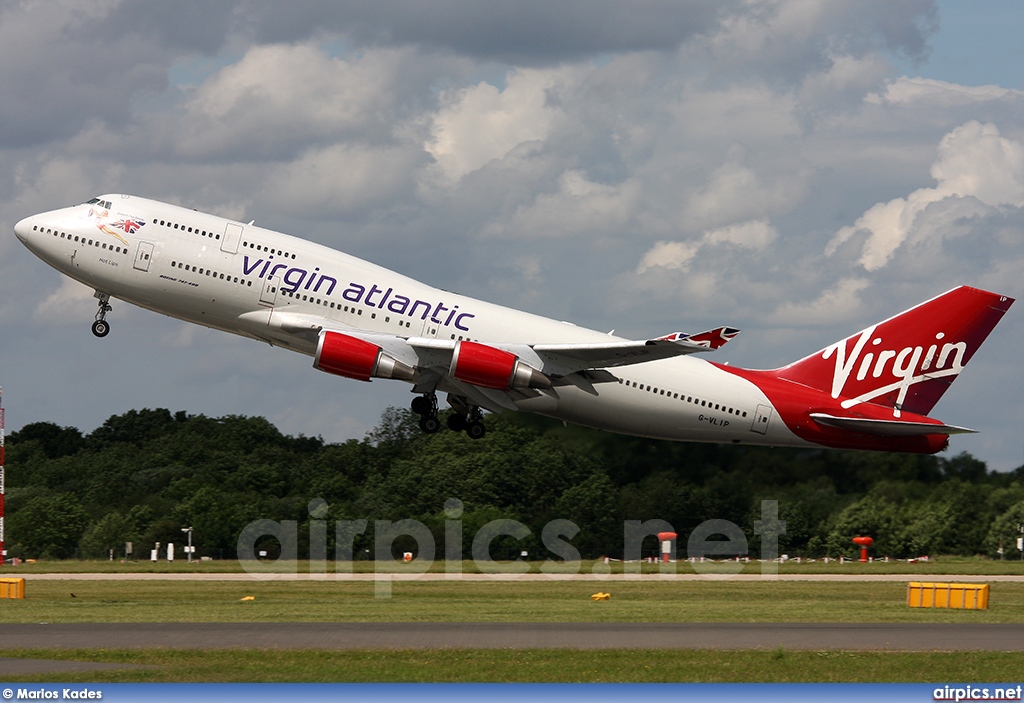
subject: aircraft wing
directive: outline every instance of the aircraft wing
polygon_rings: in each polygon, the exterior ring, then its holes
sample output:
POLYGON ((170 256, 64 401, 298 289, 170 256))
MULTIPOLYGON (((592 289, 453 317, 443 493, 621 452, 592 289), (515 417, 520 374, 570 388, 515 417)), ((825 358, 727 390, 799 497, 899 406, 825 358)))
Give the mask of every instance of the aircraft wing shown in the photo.
POLYGON ((265 309, 240 315, 239 322, 257 336, 269 340, 299 342, 313 346, 316 351, 314 365, 322 370, 367 381, 371 378, 399 378, 413 383, 417 392, 439 389, 468 398, 476 404, 493 411, 516 408, 515 401, 549 391, 552 387, 571 385, 596 395, 595 385, 619 380, 607 369, 717 349, 740 333, 736 328, 722 327, 695 334, 675 333, 648 340, 553 344, 492 344, 421 337, 410 337, 350 328, 324 317, 265 309))
POLYGON ((551 360, 552 364, 573 367, 576 371, 594 369, 613 368, 683 355, 716 350, 739 334, 740 330, 730 327, 720 327, 696 334, 675 333, 648 340, 582 344, 542 344, 532 345, 532 349, 543 358, 551 360))

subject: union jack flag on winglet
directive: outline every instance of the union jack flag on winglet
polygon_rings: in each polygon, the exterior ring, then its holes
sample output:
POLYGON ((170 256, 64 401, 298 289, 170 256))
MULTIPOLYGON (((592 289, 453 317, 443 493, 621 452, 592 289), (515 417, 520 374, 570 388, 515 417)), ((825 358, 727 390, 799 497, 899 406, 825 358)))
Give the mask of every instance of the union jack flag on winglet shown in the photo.
POLYGON ((729 327, 720 327, 695 334, 675 333, 658 338, 659 341, 686 341, 712 350, 716 350, 734 338, 740 333, 740 329, 729 327))

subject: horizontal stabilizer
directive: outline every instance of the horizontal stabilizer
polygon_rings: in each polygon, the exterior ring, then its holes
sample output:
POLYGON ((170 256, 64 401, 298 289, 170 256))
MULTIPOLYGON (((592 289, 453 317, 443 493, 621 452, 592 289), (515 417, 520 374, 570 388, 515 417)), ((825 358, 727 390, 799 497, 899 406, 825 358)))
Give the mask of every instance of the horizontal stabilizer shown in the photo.
POLYGON ((823 413, 811 413, 810 417, 819 424, 840 429, 879 436, 894 437, 901 437, 940 434, 946 435, 968 433, 976 433, 972 429, 938 423, 929 423, 909 421, 871 419, 865 418, 837 417, 823 413))

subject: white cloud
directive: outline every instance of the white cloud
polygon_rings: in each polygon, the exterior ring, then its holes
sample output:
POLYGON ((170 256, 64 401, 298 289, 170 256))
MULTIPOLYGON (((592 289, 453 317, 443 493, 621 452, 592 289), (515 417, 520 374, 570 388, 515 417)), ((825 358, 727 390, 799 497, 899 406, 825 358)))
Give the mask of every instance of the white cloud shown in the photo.
POLYGON ((692 261, 702 249, 730 245, 749 251, 763 251, 777 239, 779 233, 767 220, 756 220, 741 223, 705 232, 699 240, 692 242, 658 242, 644 255, 636 269, 637 275, 642 274, 655 267, 688 271, 692 261))
POLYGON ((93 290, 74 280, 61 276, 60 286, 34 307, 34 317, 36 322, 68 324, 81 324, 84 320, 88 320, 95 314, 97 307, 97 302, 93 297, 93 290))
POLYGON ((443 106, 433 118, 430 140, 423 146, 434 158, 444 175, 455 182, 493 160, 503 158, 520 144, 545 141, 564 114, 549 98, 562 82, 572 79, 572 72, 567 70, 516 69, 507 75, 504 90, 484 81, 471 87, 449 92, 443 99, 443 106))
POLYGON ((1005 88, 993 85, 975 86, 966 86, 933 79, 904 76, 888 83, 883 91, 866 96, 866 101, 875 104, 902 105, 926 105, 946 107, 955 104, 963 104, 970 105, 984 102, 1024 96, 1024 91, 1005 88))
POLYGON ((734 147, 730 149, 727 161, 712 174, 707 184, 687 199, 684 220, 696 227, 717 227, 727 222, 779 213, 788 210, 801 200, 805 193, 804 181, 806 173, 800 171, 781 174, 774 172, 770 178, 771 185, 765 185, 754 171, 742 162, 742 149, 734 147))
POLYGON ((672 242, 660 241, 644 254, 636 270, 637 275, 642 274, 654 267, 660 267, 668 269, 687 270, 691 261, 699 250, 703 242, 672 242))
POLYGON ((412 144, 389 147, 373 147, 341 143, 326 148, 309 151, 297 159, 269 170, 262 195, 271 199, 282 211, 314 213, 320 217, 346 215, 362 209, 388 203, 403 193, 408 197, 413 186, 412 175, 422 155, 412 144))
POLYGON ((589 236, 620 234, 635 214, 640 201, 641 184, 634 178, 614 185, 592 182, 580 169, 570 169, 559 175, 557 183, 558 191, 554 193, 539 193, 532 203, 519 206, 514 215, 505 222, 490 223, 483 231, 491 236, 510 236, 515 238, 589 236))
POLYGON ((365 139, 386 137, 394 126, 380 120, 382 116, 390 114, 396 99, 394 88, 411 53, 407 50, 371 50, 349 60, 329 56, 323 49, 311 44, 287 45, 254 46, 237 62, 223 68, 192 89, 185 107, 185 114, 175 128, 185 134, 178 141, 180 152, 191 158, 211 159, 227 153, 283 155, 304 144, 355 136, 365 139))
POLYGON ((776 311, 771 314, 768 320, 770 324, 791 327, 830 325, 854 319, 862 312, 862 302, 859 294, 870 285, 871 281, 866 278, 847 278, 839 281, 832 288, 822 291, 816 299, 808 302, 784 302, 776 311))
POLYGON ((938 156, 931 169, 931 175, 938 182, 935 187, 918 189, 905 198, 898 198, 872 206, 851 226, 844 227, 837 232, 826 249, 826 254, 832 255, 858 232, 867 234, 858 263, 871 272, 886 265, 919 224, 918 219, 928 206, 948 198, 973 198, 990 207, 1009 206, 1024 207, 1024 146, 1019 142, 1003 138, 995 125, 970 121, 949 132, 942 140, 938 149, 938 156))
POLYGON ((828 69, 807 75, 798 91, 799 101, 808 110, 815 113, 843 113, 856 108, 858 104, 878 88, 891 73, 892 67, 889 61, 876 53, 861 57, 846 55, 831 55, 828 69))

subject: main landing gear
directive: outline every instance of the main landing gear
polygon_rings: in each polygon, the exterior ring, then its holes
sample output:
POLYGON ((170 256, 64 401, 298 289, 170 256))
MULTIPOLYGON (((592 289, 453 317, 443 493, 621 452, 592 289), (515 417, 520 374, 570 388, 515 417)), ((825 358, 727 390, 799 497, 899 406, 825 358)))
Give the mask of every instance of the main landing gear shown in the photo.
POLYGON ((480 439, 484 437, 486 433, 486 428, 482 421, 482 412, 479 407, 473 406, 467 406, 465 412, 460 412, 458 405, 463 405, 453 403, 453 408, 457 411, 448 417, 447 423, 449 428, 454 431, 465 431, 468 436, 473 439, 480 439))
POLYGON ((424 433, 433 434, 440 430, 440 422, 437 416, 438 408, 436 394, 432 392, 414 398, 411 404, 411 410, 420 416, 419 426, 424 433))
MULTIPOLYGON (((449 402, 456 412, 447 418, 447 424, 450 429, 457 432, 464 431, 471 439, 482 439, 486 433, 486 428, 482 421, 482 412, 479 407, 469 405, 462 399, 449 395, 449 402)), ((411 404, 411 409, 420 416, 419 426, 423 432, 430 434, 440 431, 441 424, 437 416, 438 410, 436 394, 431 392, 414 398, 411 404)))
POLYGON ((98 310, 91 328, 94 335, 100 338, 107 336, 110 330, 110 325, 105 320, 106 313, 111 311, 112 307, 108 304, 110 295, 97 291, 94 296, 99 300, 98 305, 98 310))

